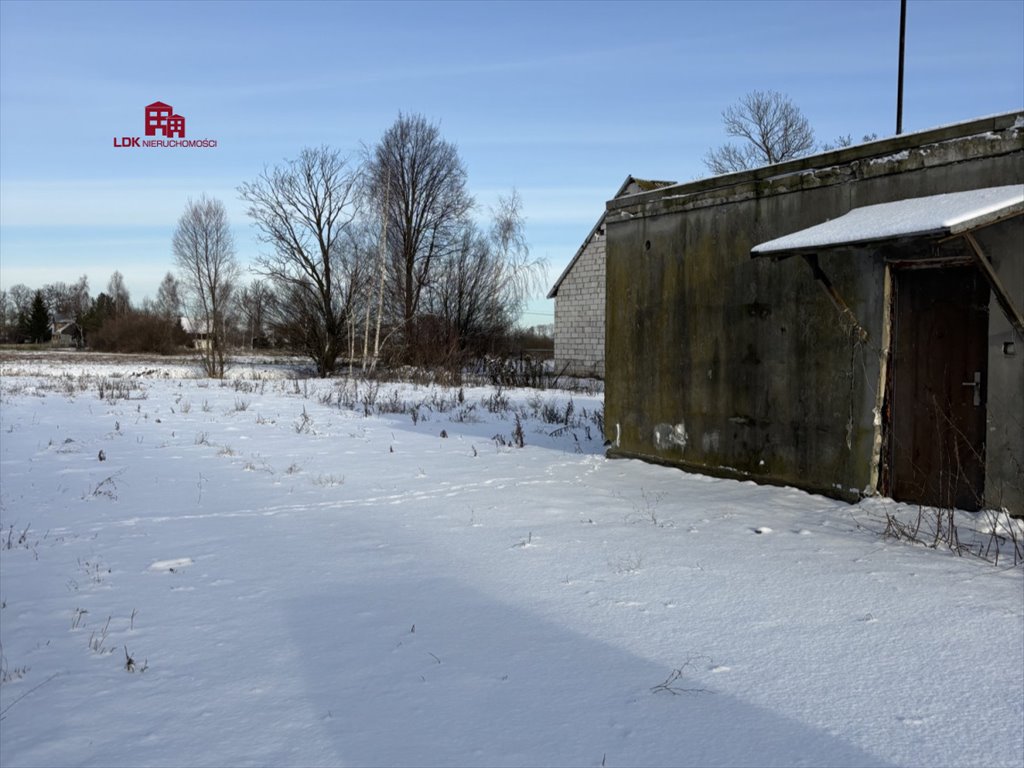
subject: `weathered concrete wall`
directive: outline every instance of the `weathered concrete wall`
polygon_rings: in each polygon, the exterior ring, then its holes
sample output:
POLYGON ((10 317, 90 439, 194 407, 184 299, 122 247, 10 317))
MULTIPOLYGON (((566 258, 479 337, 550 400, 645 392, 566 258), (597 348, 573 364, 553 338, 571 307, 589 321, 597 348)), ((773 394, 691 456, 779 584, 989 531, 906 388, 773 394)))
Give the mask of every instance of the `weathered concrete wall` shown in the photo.
POLYGON ((605 373, 605 282, 606 238, 603 227, 596 230, 577 260, 560 284, 555 299, 555 370, 574 376, 590 376, 603 377, 605 373))
POLYGON ((751 246, 836 217, 855 207, 913 197, 1021 182, 1024 177, 1024 141, 1013 116, 883 141, 765 169, 711 179, 611 201, 607 213, 607 333, 606 422, 613 455, 635 456, 711 473, 789 484, 846 498, 874 491, 877 455, 875 418, 886 339, 884 333, 886 268, 882 255, 869 248, 821 253, 819 266, 849 307, 866 340, 834 306, 802 258, 790 258, 777 263, 749 257, 751 246))
MULTIPOLYGON (((1024 340, 1015 332, 1000 305, 993 296, 990 306, 990 328, 988 356, 986 471, 986 501, 989 506, 1024 513, 1024 340)), ((1024 311, 1024 221, 1019 218, 977 231, 976 237, 983 251, 990 255, 996 272, 1017 308, 1024 311)))

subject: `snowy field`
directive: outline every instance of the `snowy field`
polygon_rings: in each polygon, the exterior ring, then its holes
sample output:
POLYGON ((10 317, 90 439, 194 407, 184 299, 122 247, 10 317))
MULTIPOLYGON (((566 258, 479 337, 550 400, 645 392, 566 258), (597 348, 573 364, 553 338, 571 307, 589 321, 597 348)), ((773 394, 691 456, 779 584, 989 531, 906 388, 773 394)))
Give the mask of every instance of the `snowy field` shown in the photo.
POLYGON ((14 766, 353 765, 741 766, 1021 766, 1024 762, 1024 573, 1014 560, 1013 527, 989 514, 958 517, 963 554, 884 536, 888 515, 911 525, 919 510, 878 499, 853 506, 797 491, 703 477, 633 461, 604 459, 601 394, 302 379, 303 365, 251 359, 235 366, 224 383, 199 378, 190 364, 88 357, 6 356, 0 366, 0 644, 0 765, 14 766))

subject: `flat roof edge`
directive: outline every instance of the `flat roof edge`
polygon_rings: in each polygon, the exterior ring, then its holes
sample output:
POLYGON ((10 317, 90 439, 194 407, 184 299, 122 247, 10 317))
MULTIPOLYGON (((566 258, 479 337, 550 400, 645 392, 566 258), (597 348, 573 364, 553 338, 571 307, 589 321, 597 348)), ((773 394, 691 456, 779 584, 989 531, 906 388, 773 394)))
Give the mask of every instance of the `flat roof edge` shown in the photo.
POLYGON ((1024 108, 1012 111, 891 137, 748 170, 686 182, 646 192, 610 199, 606 204, 606 211, 610 213, 629 208, 641 207, 648 203, 667 198, 701 194, 766 180, 798 172, 818 170, 892 154, 922 146, 1017 128, 1024 132, 1024 108))

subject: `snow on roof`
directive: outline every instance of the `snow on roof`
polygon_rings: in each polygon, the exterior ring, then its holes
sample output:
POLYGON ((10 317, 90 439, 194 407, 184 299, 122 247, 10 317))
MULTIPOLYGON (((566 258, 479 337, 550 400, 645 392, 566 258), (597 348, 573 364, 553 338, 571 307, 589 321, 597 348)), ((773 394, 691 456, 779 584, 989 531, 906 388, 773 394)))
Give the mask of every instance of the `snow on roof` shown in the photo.
POLYGON ((182 315, 179 319, 182 329, 189 334, 204 334, 209 333, 209 325, 204 321, 183 316, 182 315))
POLYGON ((1005 216, 1024 214, 1024 184, 1020 184, 914 198, 856 208, 840 217, 755 246, 751 251, 752 256, 782 256, 834 247, 902 238, 956 234, 983 226, 1005 216))

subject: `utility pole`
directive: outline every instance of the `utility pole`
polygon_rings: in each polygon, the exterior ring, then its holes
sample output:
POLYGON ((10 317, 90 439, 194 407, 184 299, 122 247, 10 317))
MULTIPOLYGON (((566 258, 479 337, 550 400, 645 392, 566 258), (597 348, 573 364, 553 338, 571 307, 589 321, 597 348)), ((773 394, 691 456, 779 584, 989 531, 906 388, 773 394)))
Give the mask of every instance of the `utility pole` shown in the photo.
POLYGON ((896 124, 896 135, 900 135, 902 131, 903 96, 904 74, 905 35, 906 21, 906 10, 907 0, 901 0, 900 17, 899 50, 898 79, 897 107, 896 124))

